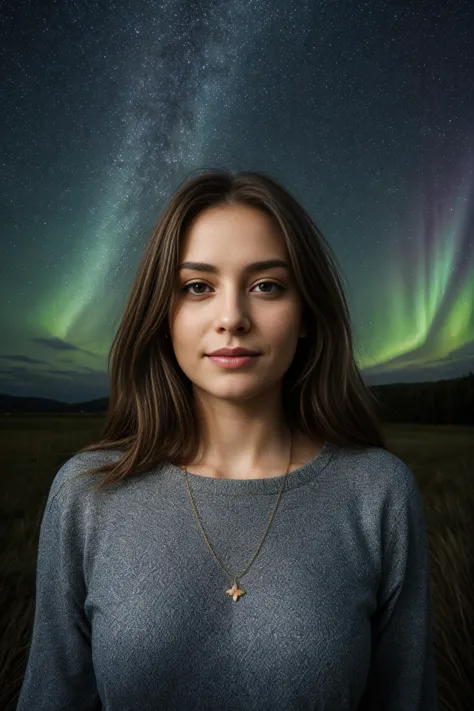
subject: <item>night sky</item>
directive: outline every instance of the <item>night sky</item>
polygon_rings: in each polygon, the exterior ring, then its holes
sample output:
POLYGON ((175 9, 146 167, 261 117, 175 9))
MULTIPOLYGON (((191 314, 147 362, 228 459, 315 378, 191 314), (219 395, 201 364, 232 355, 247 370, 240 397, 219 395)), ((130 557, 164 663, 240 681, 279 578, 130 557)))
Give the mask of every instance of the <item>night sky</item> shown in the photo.
POLYGON ((460 376, 474 370, 474 4, 472 0, 360 1, 159 1, 46 0, 1 3, 0 61, 0 393, 51 398, 72 403, 108 395, 107 356, 146 243, 159 215, 179 184, 197 168, 265 171, 286 186, 306 208, 330 244, 342 269, 354 330, 356 359, 367 384, 431 381, 460 376))

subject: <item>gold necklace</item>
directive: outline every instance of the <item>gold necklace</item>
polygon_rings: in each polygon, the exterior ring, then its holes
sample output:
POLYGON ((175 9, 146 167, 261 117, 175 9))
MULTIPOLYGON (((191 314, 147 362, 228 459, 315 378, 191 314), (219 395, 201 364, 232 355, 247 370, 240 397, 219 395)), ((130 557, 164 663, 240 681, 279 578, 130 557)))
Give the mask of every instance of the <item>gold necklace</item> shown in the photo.
POLYGON ((206 543, 211 553, 220 567, 233 582, 232 588, 226 590, 226 594, 230 595, 233 599, 235 603, 238 599, 247 592, 239 587, 239 581, 248 571, 259 553, 271 525, 280 501, 287 479, 291 463, 293 439, 290 432, 290 456, 288 466, 283 481, 282 486, 267 527, 256 553, 255 554, 247 567, 239 577, 232 576, 223 566, 217 557, 209 541, 202 525, 200 517, 196 507, 189 483, 187 471, 187 467, 181 467, 184 473, 185 479, 194 511, 196 515, 197 521, 203 535, 206 543))

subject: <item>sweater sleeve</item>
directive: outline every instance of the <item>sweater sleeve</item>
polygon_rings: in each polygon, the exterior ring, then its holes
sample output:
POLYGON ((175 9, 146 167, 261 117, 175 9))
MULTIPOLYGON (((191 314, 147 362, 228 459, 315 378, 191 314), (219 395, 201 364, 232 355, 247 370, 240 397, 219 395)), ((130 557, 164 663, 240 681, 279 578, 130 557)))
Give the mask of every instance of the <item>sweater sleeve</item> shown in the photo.
POLYGON ((54 482, 46 504, 40 528, 36 576, 35 616, 28 660, 16 711, 98 711, 101 707, 93 669, 91 649, 91 628, 84 611, 85 587, 82 569, 81 540, 82 532, 78 529, 76 512, 65 497, 59 497, 54 482))
POLYGON ((410 484, 407 496, 399 511, 385 550, 381 585, 379 589, 378 606, 372 618, 372 647, 371 662, 365 690, 358 706, 359 711, 438 711, 436 688, 436 672, 433 638, 428 534, 421 496, 414 476, 409 472, 410 484))

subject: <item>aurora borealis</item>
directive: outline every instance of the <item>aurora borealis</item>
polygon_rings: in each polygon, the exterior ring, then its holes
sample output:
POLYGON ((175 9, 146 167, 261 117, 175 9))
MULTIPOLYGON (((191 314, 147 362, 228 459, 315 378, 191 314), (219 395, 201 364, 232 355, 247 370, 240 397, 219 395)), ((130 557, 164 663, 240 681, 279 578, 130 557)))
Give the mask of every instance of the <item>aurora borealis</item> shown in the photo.
POLYGON ((258 0, 195 2, 127 0, 117 3, 45 0, 41 3, 4 3, 0 33, 1 236, 0 241, 0 393, 77 402, 108 395, 107 355, 147 239, 164 206, 180 183, 196 169, 262 170, 277 179, 299 199, 328 240, 342 269, 354 329, 357 360, 367 384, 430 381, 456 377, 474 370, 474 13, 472 1, 377 2, 258 0))

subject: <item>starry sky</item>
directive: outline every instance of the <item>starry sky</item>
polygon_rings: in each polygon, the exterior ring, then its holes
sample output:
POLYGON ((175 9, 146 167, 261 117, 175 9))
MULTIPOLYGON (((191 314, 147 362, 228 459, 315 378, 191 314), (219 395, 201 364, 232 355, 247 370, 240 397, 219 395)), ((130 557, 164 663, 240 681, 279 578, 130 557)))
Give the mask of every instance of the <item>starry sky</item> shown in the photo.
POLYGON ((474 372, 474 12, 471 0, 360 1, 328 0, 131 1, 49 0, 34 2, 2 3, 0 34, 0 393, 80 402, 108 395, 107 356, 149 235, 176 187, 196 170, 220 168, 265 171, 290 190, 310 214, 330 244, 341 268, 353 324, 356 360, 367 384, 434 381, 474 372))

